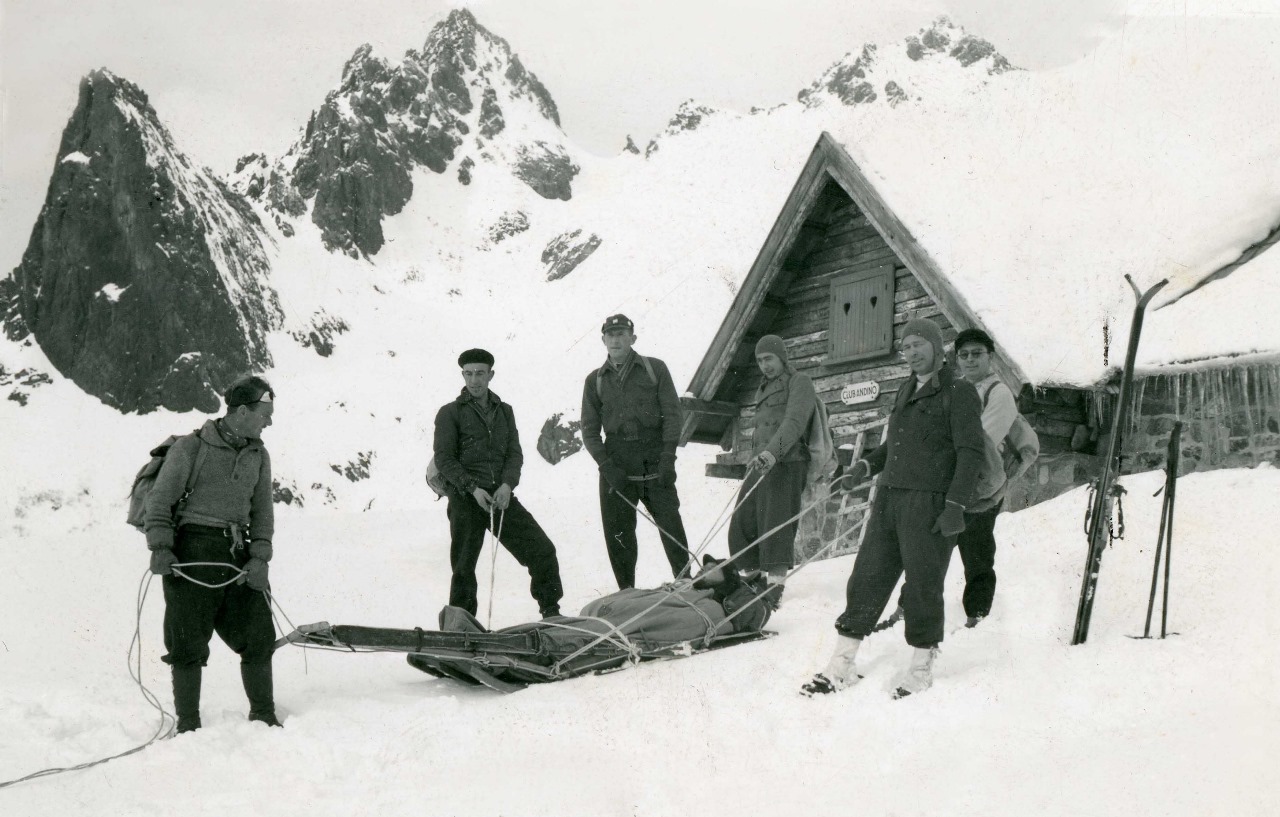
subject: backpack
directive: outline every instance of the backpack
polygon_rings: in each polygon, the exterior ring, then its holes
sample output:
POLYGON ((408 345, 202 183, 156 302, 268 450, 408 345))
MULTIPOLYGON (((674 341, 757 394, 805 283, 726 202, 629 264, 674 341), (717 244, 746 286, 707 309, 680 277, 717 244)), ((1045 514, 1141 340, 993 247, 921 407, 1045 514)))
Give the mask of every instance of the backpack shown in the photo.
MULTIPOLYGON (((1006 475, 1011 480, 1022 475, 1038 458, 1040 447, 1037 434, 1023 415, 1019 411, 1000 447, 1003 467, 1006 475)), ((984 396, 984 408, 988 399, 993 383, 984 396)))
MULTIPOLYGON (((658 382, 657 378, 650 361, 647 357, 637 354, 636 356, 640 361, 652 384, 656 386, 658 382)), ((602 396, 601 370, 597 369, 595 375, 595 382, 597 398, 602 400, 602 396)))
MULTIPOLYGON (((167 453, 177 441, 186 436, 195 436, 198 441, 200 429, 196 429, 189 435, 171 435, 149 452, 151 459, 139 470, 130 489, 127 522, 140 531, 145 531, 145 519, 147 502, 167 453)), ((179 507, 188 499, 205 457, 205 446, 201 440, 191 472, 188 476, 184 492, 172 510, 176 516, 179 507)))
MULTIPOLYGON (((1011 480, 1023 474, 1038 458, 1039 446, 1038 436, 1024 416, 1018 411, 1008 432, 998 447, 1001 460, 1001 467, 1007 478, 1011 480)), ((983 395, 983 406, 985 411, 992 391, 999 381, 988 386, 983 395)))
POLYGON ((427 463, 425 478, 428 485, 437 496, 437 500, 447 495, 447 485, 444 477, 437 467, 434 456, 427 463))
POLYGON ((808 483, 830 479, 837 465, 833 435, 830 428, 828 412, 824 401, 815 395, 815 408, 808 427, 807 444, 810 458, 807 479, 808 483))

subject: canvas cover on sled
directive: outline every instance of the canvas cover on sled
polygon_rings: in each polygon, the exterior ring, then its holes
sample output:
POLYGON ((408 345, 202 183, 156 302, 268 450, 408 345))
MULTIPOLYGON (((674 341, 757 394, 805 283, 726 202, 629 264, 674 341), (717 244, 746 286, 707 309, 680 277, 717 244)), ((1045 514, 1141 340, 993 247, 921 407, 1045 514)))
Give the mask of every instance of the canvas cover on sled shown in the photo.
POLYGON ((440 630, 432 631, 319 624, 303 626, 281 642, 408 652, 411 665, 431 674, 472 683, 482 683, 507 691, 531 683, 554 681, 621 666, 629 662, 681 655, 760 637, 771 610, 753 585, 744 584, 723 598, 714 589, 698 590, 687 579, 662 589, 625 589, 587 604, 578 616, 560 616, 489 632, 472 616, 461 608, 445 607, 440 614, 440 630))

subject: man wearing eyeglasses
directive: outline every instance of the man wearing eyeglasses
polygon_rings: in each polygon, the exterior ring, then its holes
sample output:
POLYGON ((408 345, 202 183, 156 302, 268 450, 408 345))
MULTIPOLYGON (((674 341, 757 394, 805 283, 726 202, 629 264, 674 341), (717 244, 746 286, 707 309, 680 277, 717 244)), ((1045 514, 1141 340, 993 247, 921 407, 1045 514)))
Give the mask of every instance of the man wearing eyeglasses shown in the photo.
POLYGON ((210 655, 209 644, 214 631, 241 659, 241 678, 250 706, 249 720, 281 727, 275 711, 271 662, 275 638, 268 597, 268 571, 274 532, 271 461, 260 435, 273 422, 274 392, 265 379, 253 375, 234 382, 224 394, 226 415, 206 421, 200 430, 177 440, 166 455, 147 501, 144 527, 151 556, 151 573, 163 576, 165 662, 171 666, 178 733, 200 729, 201 672, 210 655))
POLYGON ((966 627, 974 627, 990 613, 996 585, 994 525, 1009 486, 999 449, 1019 413, 1011 391, 992 370, 994 342, 986 332, 977 328, 960 331, 955 342, 957 365, 963 378, 973 384, 983 402, 981 421, 985 435, 994 443, 988 446, 988 454, 994 454, 994 462, 982 470, 976 494, 979 498, 965 512, 965 530, 958 535, 957 544, 965 571, 966 584, 963 596, 963 604, 967 618, 966 627))

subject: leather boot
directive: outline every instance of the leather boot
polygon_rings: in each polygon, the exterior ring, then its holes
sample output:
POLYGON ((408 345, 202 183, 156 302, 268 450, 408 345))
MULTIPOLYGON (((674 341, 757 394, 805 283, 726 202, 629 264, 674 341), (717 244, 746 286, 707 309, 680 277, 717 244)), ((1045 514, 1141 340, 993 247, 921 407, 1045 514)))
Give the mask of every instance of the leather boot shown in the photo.
POLYGON ((811 697, 817 694, 829 694, 851 687, 863 677, 857 672, 855 663, 861 640, 841 634, 837 636, 836 648, 825 670, 815 675, 812 680, 802 686, 801 694, 811 697))
POLYGON ((249 720, 262 722, 270 726, 282 727, 275 713, 273 693, 272 667, 271 663, 253 664, 241 663, 242 682, 250 704, 249 720))
POLYGON ((933 667, 934 661, 939 652, 938 645, 925 648, 914 648, 912 658, 909 666, 896 680, 895 699, 904 697, 927 690, 933 683, 933 667))
POLYGON ((171 667, 175 713, 177 718, 176 732, 180 734, 201 728, 200 711, 200 704, 202 669, 201 665, 189 665, 171 667))

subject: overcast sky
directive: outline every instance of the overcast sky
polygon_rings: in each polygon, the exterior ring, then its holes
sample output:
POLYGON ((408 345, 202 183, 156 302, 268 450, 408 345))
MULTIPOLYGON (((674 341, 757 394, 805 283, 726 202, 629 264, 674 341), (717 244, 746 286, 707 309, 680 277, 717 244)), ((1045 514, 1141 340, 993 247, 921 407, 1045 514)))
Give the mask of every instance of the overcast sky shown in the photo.
MULTIPOLYGON (((1121 33, 1126 0, 803 0, 485 0, 465 4, 439 0, 0 0, 0 277, 16 266, 42 203, 63 127, 74 107, 80 77, 103 66, 141 86, 184 152, 222 173, 240 156, 253 151, 280 154, 340 77, 343 64, 363 42, 394 59, 423 42, 432 24, 458 4, 472 8, 481 24, 505 38, 556 99, 567 134, 583 148, 608 156, 618 152, 629 133, 642 143, 663 126, 679 103, 688 98, 743 110, 790 100, 835 60, 866 42, 900 40, 942 13, 991 42, 1016 65, 1032 69, 1051 68, 1085 56, 1101 38, 1121 33)), ((1139 0, 1175 12, 1207 0, 1139 0)), ((1275 4, 1272 0, 1214 0, 1245 11, 1275 4)))

